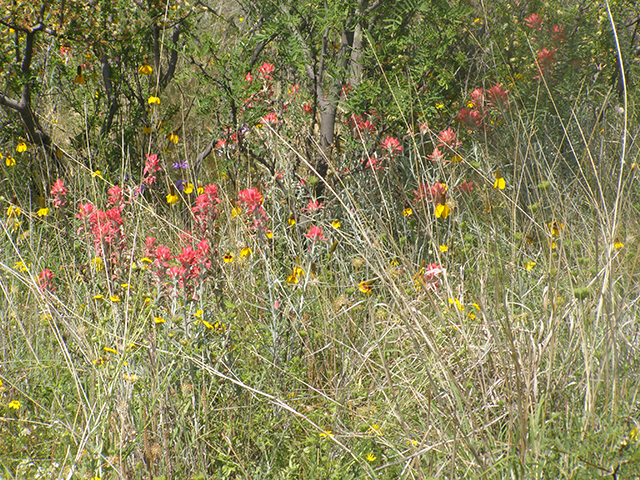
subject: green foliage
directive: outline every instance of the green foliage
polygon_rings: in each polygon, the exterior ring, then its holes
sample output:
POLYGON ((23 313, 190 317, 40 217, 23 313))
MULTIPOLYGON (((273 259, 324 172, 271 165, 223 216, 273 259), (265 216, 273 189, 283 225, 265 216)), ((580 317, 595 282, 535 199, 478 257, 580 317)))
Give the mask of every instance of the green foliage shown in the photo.
POLYGON ((611 6, 616 41, 607 9, 595 5, 500 1, 481 6, 454 1, 245 2, 238 5, 173 2, 43 2, 41 11, 30 2, 13 2, 2 14, 1 142, 0 317, 0 463, 6 478, 487 478, 592 478, 598 475, 631 476, 637 469, 640 451, 636 397, 640 366, 635 345, 639 275, 637 228, 639 208, 636 96, 635 7, 620 1, 611 6), (25 90, 31 102, 17 105, 25 90), (619 56, 627 76, 621 82, 619 56))

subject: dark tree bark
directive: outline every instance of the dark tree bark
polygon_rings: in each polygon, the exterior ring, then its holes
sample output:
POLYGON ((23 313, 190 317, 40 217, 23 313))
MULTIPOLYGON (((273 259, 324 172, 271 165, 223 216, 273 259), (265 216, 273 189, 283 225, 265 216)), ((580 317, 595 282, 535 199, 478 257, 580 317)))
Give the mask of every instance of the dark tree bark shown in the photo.
POLYGON ((41 20, 44 14, 45 9, 44 4, 39 12, 38 21, 32 28, 23 28, 13 25, 11 27, 26 34, 24 53, 20 52, 18 43, 16 40, 16 60, 21 63, 22 88, 19 100, 11 97, 4 92, 0 91, 0 105, 16 112, 19 116, 24 126, 28 138, 31 143, 44 147, 48 153, 51 147, 51 139, 48 133, 45 132, 36 113, 32 110, 31 99, 31 65, 36 36, 39 32, 44 30, 44 25, 41 20))

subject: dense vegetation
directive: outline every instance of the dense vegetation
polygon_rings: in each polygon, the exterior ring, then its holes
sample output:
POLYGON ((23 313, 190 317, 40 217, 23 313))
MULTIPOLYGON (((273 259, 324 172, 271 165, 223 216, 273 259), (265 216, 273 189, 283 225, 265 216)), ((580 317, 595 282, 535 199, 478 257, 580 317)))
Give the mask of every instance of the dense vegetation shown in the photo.
POLYGON ((639 8, 631 1, 441 0, 223 1, 145 0, 5 0, 0 7, 0 201, 2 208, 0 239, 0 476, 8 478, 122 479, 217 478, 626 478, 640 470, 639 405, 640 192, 638 170, 639 8))

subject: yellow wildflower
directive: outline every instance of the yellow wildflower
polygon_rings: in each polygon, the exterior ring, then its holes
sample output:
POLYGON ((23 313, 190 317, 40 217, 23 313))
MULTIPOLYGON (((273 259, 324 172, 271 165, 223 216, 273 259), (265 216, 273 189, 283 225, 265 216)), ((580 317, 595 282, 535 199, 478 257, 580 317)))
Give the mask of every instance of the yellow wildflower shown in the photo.
POLYGON ((458 310, 463 311, 464 311, 464 305, 456 298, 449 298, 448 301, 451 305, 455 305, 458 310))
POLYGON ((444 204, 440 204, 436 206, 435 213, 436 218, 441 218, 445 219, 450 215, 451 211, 450 207, 448 205, 444 204))
POLYGON ((207 321, 205 320, 201 320, 201 321, 206 328, 214 330, 214 326, 207 321))
POLYGON ((361 281, 358 285, 358 290, 367 295, 370 295, 371 293, 371 286, 365 281, 361 281))
POLYGON ((141 67, 140 65, 138 72, 142 75, 151 75, 153 71, 152 67, 150 65, 144 64, 141 67))
POLYGON ((28 267, 32 266, 30 262, 28 265, 25 265, 23 261, 19 261, 13 266, 14 270, 18 270, 24 272, 28 271, 28 267))
POLYGON ((7 217, 19 217, 22 213, 20 207, 10 205, 7 210, 7 217))
POLYGON ((104 265, 102 259, 99 257, 94 257, 91 261, 91 266, 97 270, 97 271, 101 271, 104 269, 104 265))
POLYGON ((559 236, 562 230, 564 229, 564 225, 559 222, 553 221, 548 224, 550 231, 553 236, 559 236))

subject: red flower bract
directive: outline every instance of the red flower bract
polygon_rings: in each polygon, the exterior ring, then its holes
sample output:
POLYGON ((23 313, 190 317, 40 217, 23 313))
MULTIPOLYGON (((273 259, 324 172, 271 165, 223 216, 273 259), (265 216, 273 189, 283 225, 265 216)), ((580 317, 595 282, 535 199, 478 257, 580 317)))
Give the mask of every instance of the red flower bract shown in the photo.
POLYGON ((121 206, 124 201, 124 193, 122 189, 118 185, 112 186, 114 187, 109 188, 107 192, 109 196, 109 200, 108 201, 107 206, 121 206))
POLYGON ((62 207, 66 205, 66 200, 63 198, 68 194, 67 190, 64 186, 62 179, 57 179, 52 188, 50 194, 54 197, 52 202, 55 207, 62 207))
POLYGON ((155 182, 156 178, 153 174, 161 170, 161 168, 159 165, 159 157, 155 154, 146 154, 146 158, 145 165, 143 172, 143 183, 150 186, 155 182))
POLYGON ((445 184, 439 182, 435 182, 434 184, 430 186, 425 183, 420 183, 417 190, 413 191, 415 195, 415 201, 424 201, 436 203, 444 203, 446 196, 447 188, 445 184))
POLYGON ((537 52, 537 58, 536 62, 542 74, 545 75, 553 72, 553 68, 552 66, 555 61, 555 54, 558 50, 556 49, 547 50, 545 46, 541 51, 537 52))
POLYGON ((463 182, 463 183, 456 187, 454 189, 463 193, 468 194, 472 192, 473 188, 473 182, 463 182))
POLYGON ((252 227, 257 230, 262 229, 260 230, 267 231, 266 223, 267 219, 267 214, 262 206, 263 198, 262 194, 256 188, 251 188, 249 189, 243 190, 238 193, 239 198, 244 207, 249 214, 253 215, 254 219, 252 227))
POLYGON ((211 184, 204 187, 203 193, 196 198, 196 204, 192 210, 195 222, 195 228, 200 238, 204 239, 213 237, 216 221, 219 213, 216 206, 221 202, 218 196, 218 189, 215 184, 211 184))
POLYGON ((55 288, 52 283, 54 276, 53 272, 48 269, 45 269, 40 272, 38 280, 38 284, 41 291, 47 291, 54 292, 55 288))
POLYGON ((402 152, 403 148, 397 138, 387 136, 382 143, 381 147, 385 150, 387 150, 390 154, 394 154, 402 152))
POLYGON ((278 121, 275 113, 270 113, 268 114, 262 118, 262 121, 263 123, 274 124, 278 123, 278 121))
POLYGON ((542 21, 542 17, 540 15, 536 13, 532 13, 531 15, 524 20, 528 27, 534 30, 539 31, 541 30, 542 21))
POLYGON ((445 130, 440 132, 438 136, 438 142, 437 146, 446 146, 453 149, 459 147, 462 143, 456 140, 456 134, 450 127, 445 130))
POLYGON ((434 161, 440 161, 444 159, 443 153, 436 147, 435 147, 432 153, 432 154, 426 156, 431 160, 434 161))
POLYGON ((508 90, 504 90, 500 83, 498 83, 490 88, 487 93, 490 100, 492 106, 500 108, 500 107, 508 105, 508 90))
POLYGON ((250 214, 255 210, 261 206, 263 200, 263 196, 258 190, 254 188, 243 190, 238 193, 241 202, 245 203, 245 207, 250 214))
POLYGON ((311 214, 324 208, 324 203, 321 203, 316 200, 311 200, 310 198, 308 205, 301 210, 308 212, 310 214, 311 214))
POLYGON ((328 239, 324 238, 323 235, 322 228, 317 226, 312 225, 309 230, 310 231, 304 235, 315 243, 319 241, 328 241, 328 239))
POLYGON ((425 285, 426 289, 432 290, 434 291, 438 289, 440 285, 440 280, 439 276, 444 272, 442 266, 435 263, 432 263, 426 267, 423 278, 425 285))
POLYGON ((261 78, 265 80, 272 80, 271 74, 274 70, 275 68, 272 64, 265 62, 258 68, 258 73, 261 78))

